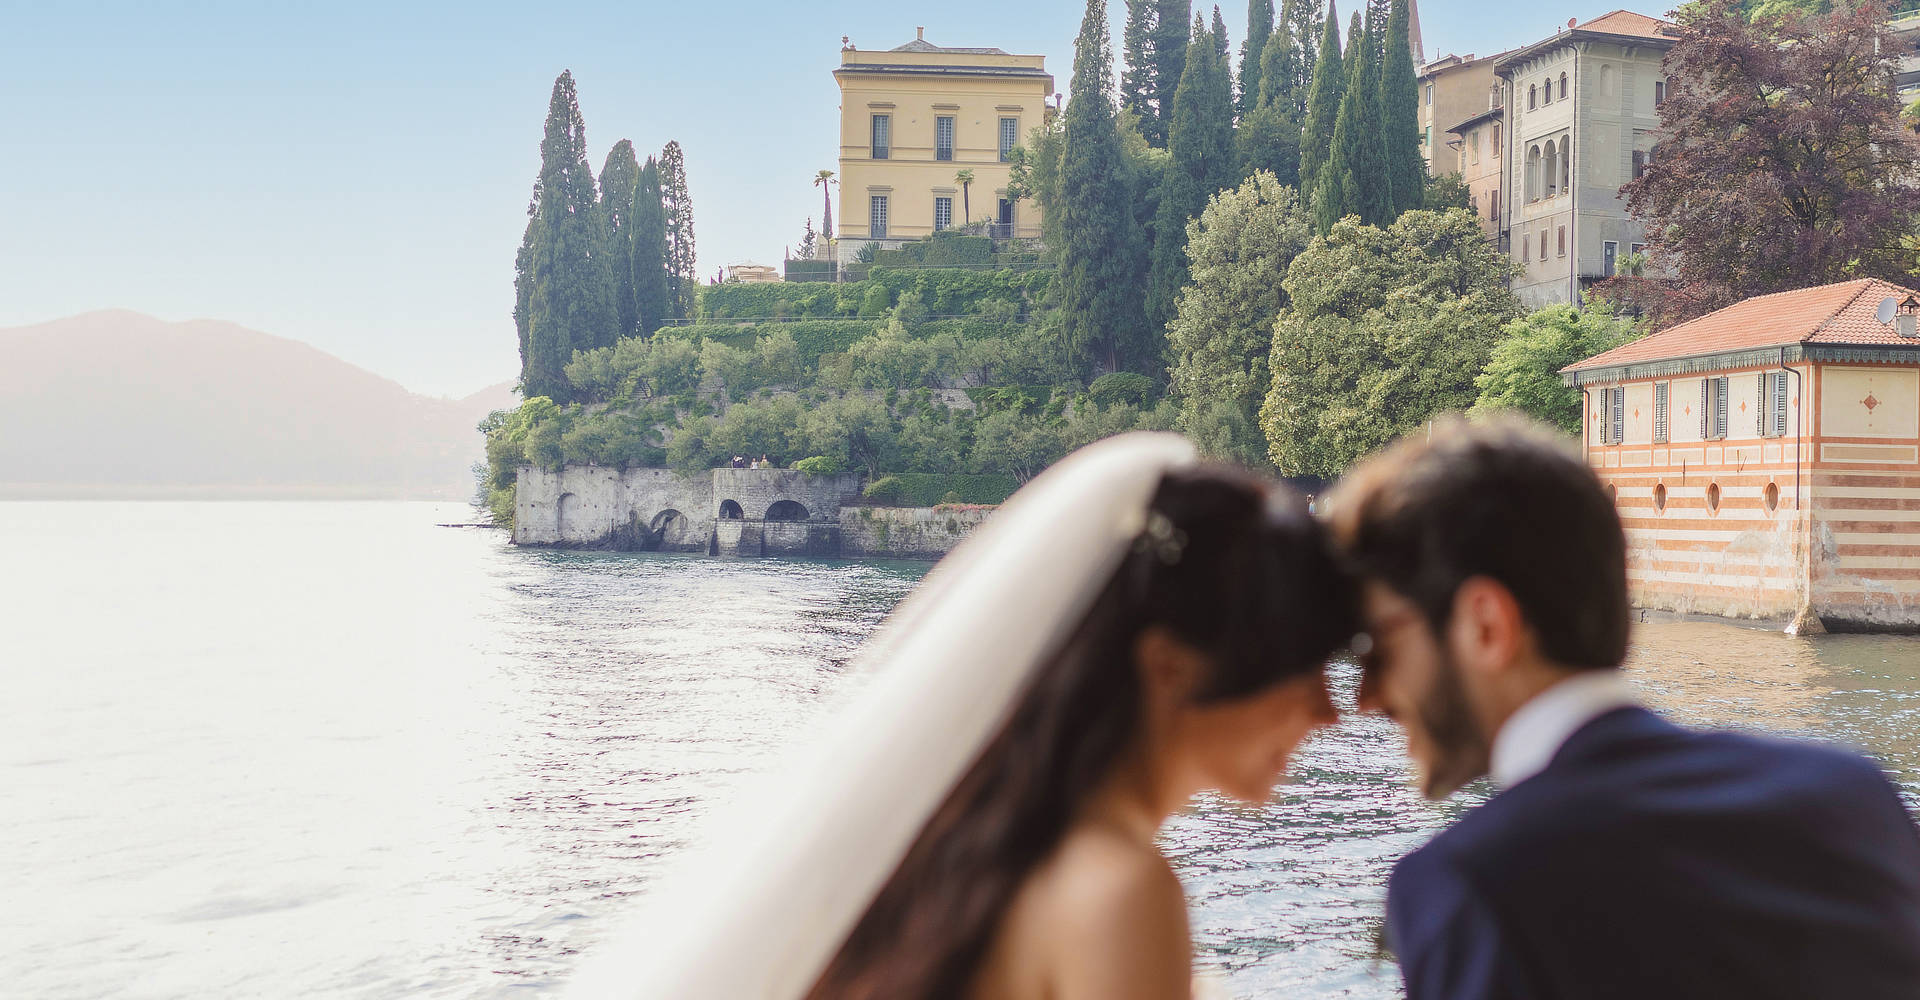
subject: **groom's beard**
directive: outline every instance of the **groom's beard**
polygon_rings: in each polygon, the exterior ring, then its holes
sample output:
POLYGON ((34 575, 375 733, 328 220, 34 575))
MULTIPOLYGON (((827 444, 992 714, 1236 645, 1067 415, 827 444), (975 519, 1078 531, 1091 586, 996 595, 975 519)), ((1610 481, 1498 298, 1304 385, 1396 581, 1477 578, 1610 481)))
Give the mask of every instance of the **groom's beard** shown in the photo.
POLYGON ((1459 670, 1450 653, 1443 646, 1434 684, 1417 709, 1420 724, 1425 730, 1432 751, 1422 781, 1422 794, 1431 799, 1443 798, 1467 783, 1486 774, 1490 764, 1490 746, 1476 725, 1459 670))

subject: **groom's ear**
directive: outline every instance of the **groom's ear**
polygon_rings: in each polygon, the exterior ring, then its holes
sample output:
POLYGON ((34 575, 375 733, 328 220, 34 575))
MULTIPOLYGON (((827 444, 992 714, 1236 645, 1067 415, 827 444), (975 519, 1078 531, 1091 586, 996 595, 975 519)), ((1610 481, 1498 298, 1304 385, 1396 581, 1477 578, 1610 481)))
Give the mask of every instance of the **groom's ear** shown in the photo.
POLYGON ((1529 644, 1528 625, 1517 600, 1505 585, 1490 577, 1476 576, 1467 579, 1456 589, 1448 636, 1453 655, 1463 668, 1488 677, 1503 673, 1521 657, 1529 644))

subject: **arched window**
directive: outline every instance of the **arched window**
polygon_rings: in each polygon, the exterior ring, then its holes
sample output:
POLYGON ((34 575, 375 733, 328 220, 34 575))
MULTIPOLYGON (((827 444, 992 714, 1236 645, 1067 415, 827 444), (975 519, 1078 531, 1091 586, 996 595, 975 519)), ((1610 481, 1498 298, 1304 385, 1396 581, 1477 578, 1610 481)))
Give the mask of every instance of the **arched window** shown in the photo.
POLYGON ((1530 85, 1529 92, 1528 109, 1533 111, 1537 106, 1537 85, 1530 85))
POLYGON ((1568 98, 1568 73, 1562 72, 1559 78, 1559 96, 1562 101, 1568 98))
POLYGON ((1550 76, 1543 81, 1542 90, 1543 90, 1542 103, 1544 105, 1552 104, 1553 98, 1552 81, 1550 76))
POLYGON ((1559 143, 1559 158, 1560 171, 1558 184, 1561 192, 1570 191, 1570 137, 1563 136, 1559 143))
POLYGON ((1538 200, 1541 196, 1541 150, 1537 144, 1529 147, 1527 154, 1524 179, 1525 185, 1526 199, 1530 202, 1538 200))
POLYGON ((1549 141, 1546 145, 1541 172, 1542 197, 1553 198, 1559 193, 1559 180, 1560 176, 1558 148, 1554 142, 1549 141))

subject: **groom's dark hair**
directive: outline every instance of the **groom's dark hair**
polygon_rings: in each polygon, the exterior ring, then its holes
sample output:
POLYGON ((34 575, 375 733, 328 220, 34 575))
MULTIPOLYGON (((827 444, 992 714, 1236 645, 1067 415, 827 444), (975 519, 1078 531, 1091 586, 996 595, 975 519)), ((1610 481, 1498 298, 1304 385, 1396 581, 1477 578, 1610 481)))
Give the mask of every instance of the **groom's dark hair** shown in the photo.
POLYGON ((1504 417, 1482 422, 1444 418, 1359 465, 1336 489, 1327 506, 1335 537, 1361 575, 1380 581, 1419 606, 1437 632, 1445 629, 1458 588, 1471 577, 1490 577, 1510 591, 1535 634, 1541 655, 1567 668, 1617 667, 1626 655, 1629 625, 1624 532, 1612 500, 1563 435, 1525 419, 1504 417))

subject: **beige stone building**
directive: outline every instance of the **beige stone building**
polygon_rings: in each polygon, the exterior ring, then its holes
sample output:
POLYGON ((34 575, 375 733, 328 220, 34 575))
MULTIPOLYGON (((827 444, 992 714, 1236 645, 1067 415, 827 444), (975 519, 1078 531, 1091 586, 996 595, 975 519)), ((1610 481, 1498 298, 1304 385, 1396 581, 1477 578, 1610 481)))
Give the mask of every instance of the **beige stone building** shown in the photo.
POLYGON ((972 222, 988 222, 995 237, 1039 238, 1039 208, 1029 200, 1009 199, 1010 153, 1046 116, 1054 82, 1040 55, 1013 55, 996 48, 955 48, 932 45, 918 28, 916 40, 886 51, 845 48, 834 75, 841 93, 837 254, 844 261, 869 242, 892 246, 972 222), (963 186, 956 178, 963 169, 972 171, 972 182, 963 186))
POLYGON ((1498 58, 1494 65, 1506 117, 1502 138, 1500 228, 1502 243, 1522 272, 1513 282, 1514 291, 1530 306, 1577 301, 1585 286, 1614 274, 1620 258, 1644 248, 1644 228, 1629 217, 1618 189, 1639 174, 1655 155, 1654 136, 1666 84, 1661 62, 1676 37, 1669 22, 1629 11, 1613 11, 1498 58))
POLYGON ((1496 238, 1499 230, 1501 173, 1504 121, 1501 86, 1492 69, 1503 53, 1484 57, 1449 55, 1423 67, 1418 79, 1423 148, 1430 176, 1459 173, 1468 186, 1471 206, 1489 238, 1496 238))

